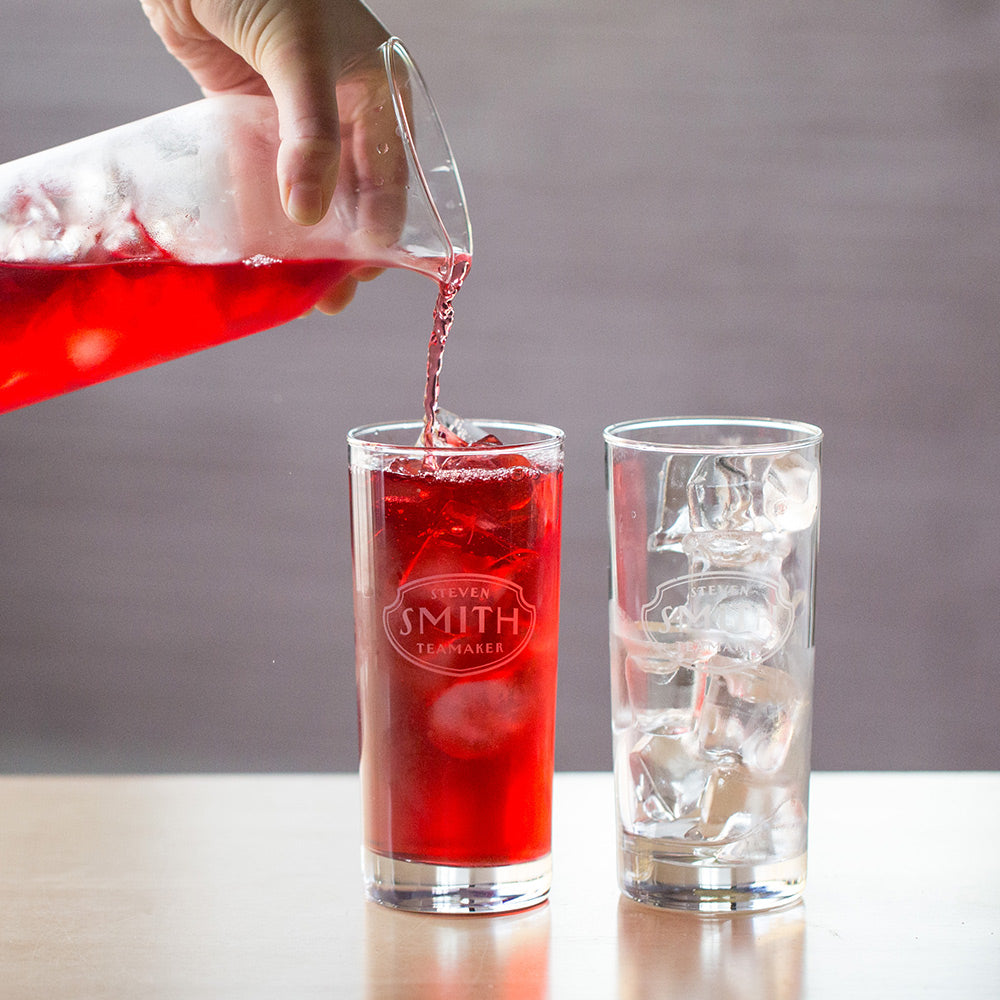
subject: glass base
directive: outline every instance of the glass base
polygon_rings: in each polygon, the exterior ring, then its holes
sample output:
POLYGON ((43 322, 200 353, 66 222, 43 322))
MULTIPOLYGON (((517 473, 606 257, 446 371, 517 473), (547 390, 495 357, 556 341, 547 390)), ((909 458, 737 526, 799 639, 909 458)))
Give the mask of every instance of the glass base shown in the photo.
POLYGON ((710 913, 726 913, 772 909, 790 904, 799 899, 804 891, 806 872, 806 853, 789 860, 743 865, 725 864, 712 860, 678 860, 676 850, 656 841, 625 835, 619 846, 619 882, 622 892, 635 901, 659 907, 710 913))
POLYGON ((473 867, 429 864, 386 857, 362 847, 362 864, 367 898, 393 908, 418 912, 454 914, 486 914, 513 911, 537 905, 547 898, 551 880, 551 855, 530 862, 488 867, 473 867))

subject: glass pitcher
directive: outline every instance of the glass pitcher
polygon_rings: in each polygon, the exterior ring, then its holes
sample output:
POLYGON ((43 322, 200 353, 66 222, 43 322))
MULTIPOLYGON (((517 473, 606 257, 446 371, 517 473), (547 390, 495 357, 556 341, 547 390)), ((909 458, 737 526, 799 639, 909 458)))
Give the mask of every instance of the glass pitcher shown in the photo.
POLYGON ((321 223, 306 228, 289 221, 282 210, 275 171, 278 142, 277 112, 271 97, 236 95, 212 97, 0 166, 0 413, 286 322, 310 310, 330 288, 350 274, 388 267, 414 270, 444 285, 467 270, 472 254, 471 231, 460 177, 438 115, 417 67, 400 40, 390 36, 376 50, 354 60, 337 78, 342 134, 340 169, 332 206, 321 223))

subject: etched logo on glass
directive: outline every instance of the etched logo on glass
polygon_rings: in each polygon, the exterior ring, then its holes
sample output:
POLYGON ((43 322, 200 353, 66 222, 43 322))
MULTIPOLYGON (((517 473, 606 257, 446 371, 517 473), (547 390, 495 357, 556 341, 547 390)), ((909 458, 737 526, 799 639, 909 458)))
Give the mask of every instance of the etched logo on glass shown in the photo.
POLYGON ((712 661, 762 661, 775 654, 787 641, 794 623, 794 607, 784 580, 737 571, 709 571, 677 578, 659 584, 652 600, 642 608, 643 628, 648 639, 669 648, 670 658, 678 664, 694 664, 712 661))
POLYGON ((383 624, 388 638, 397 652, 415 666, 441 673, 462 676, 483 673, 508 663, 525 648, 535 628, 536 610, 525 598, 521 587, 510 581, 484 574, 446 574, 407 581, 399 587, 395 600, 383 610, 383 624))

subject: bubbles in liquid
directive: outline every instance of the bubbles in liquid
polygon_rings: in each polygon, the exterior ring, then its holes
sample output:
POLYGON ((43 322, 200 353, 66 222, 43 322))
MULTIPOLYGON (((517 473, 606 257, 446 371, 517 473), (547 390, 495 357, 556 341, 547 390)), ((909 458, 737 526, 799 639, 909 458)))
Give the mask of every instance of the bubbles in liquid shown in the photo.
POLYGON ((389 152, 390 147, 388 143, 384 142, 378 144, 376 148, 378 153, 383 155, 389 152))

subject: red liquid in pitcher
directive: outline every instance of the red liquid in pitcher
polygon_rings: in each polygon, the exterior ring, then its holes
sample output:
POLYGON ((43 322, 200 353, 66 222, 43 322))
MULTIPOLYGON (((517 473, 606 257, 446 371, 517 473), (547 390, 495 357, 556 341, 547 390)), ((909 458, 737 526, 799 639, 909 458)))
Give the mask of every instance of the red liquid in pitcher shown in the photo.
POLYGON ((385 511, 371 528, 370 555, 354 553, 365 564, 355 567, 372 585, 358 587, 357 603, 362 776, 366 790, 366 845, 379 854, 415 861, 476 866, 509 864, 541 858, 549 852, 556 682, 561 470, 536 466, 516 454, 476 459, 474 445, 431 467, 417 459, 382 470, 354 470, 355 510, 385 511))
POLYGON ((357 266, 350 261, 273 261, 269 259, 217 264, 189 264, 166 258, 162 259, 79 265, 0 263, 0 413, 18 407, 219 344, 289 321, 312 308, 326 290, 357 266))

